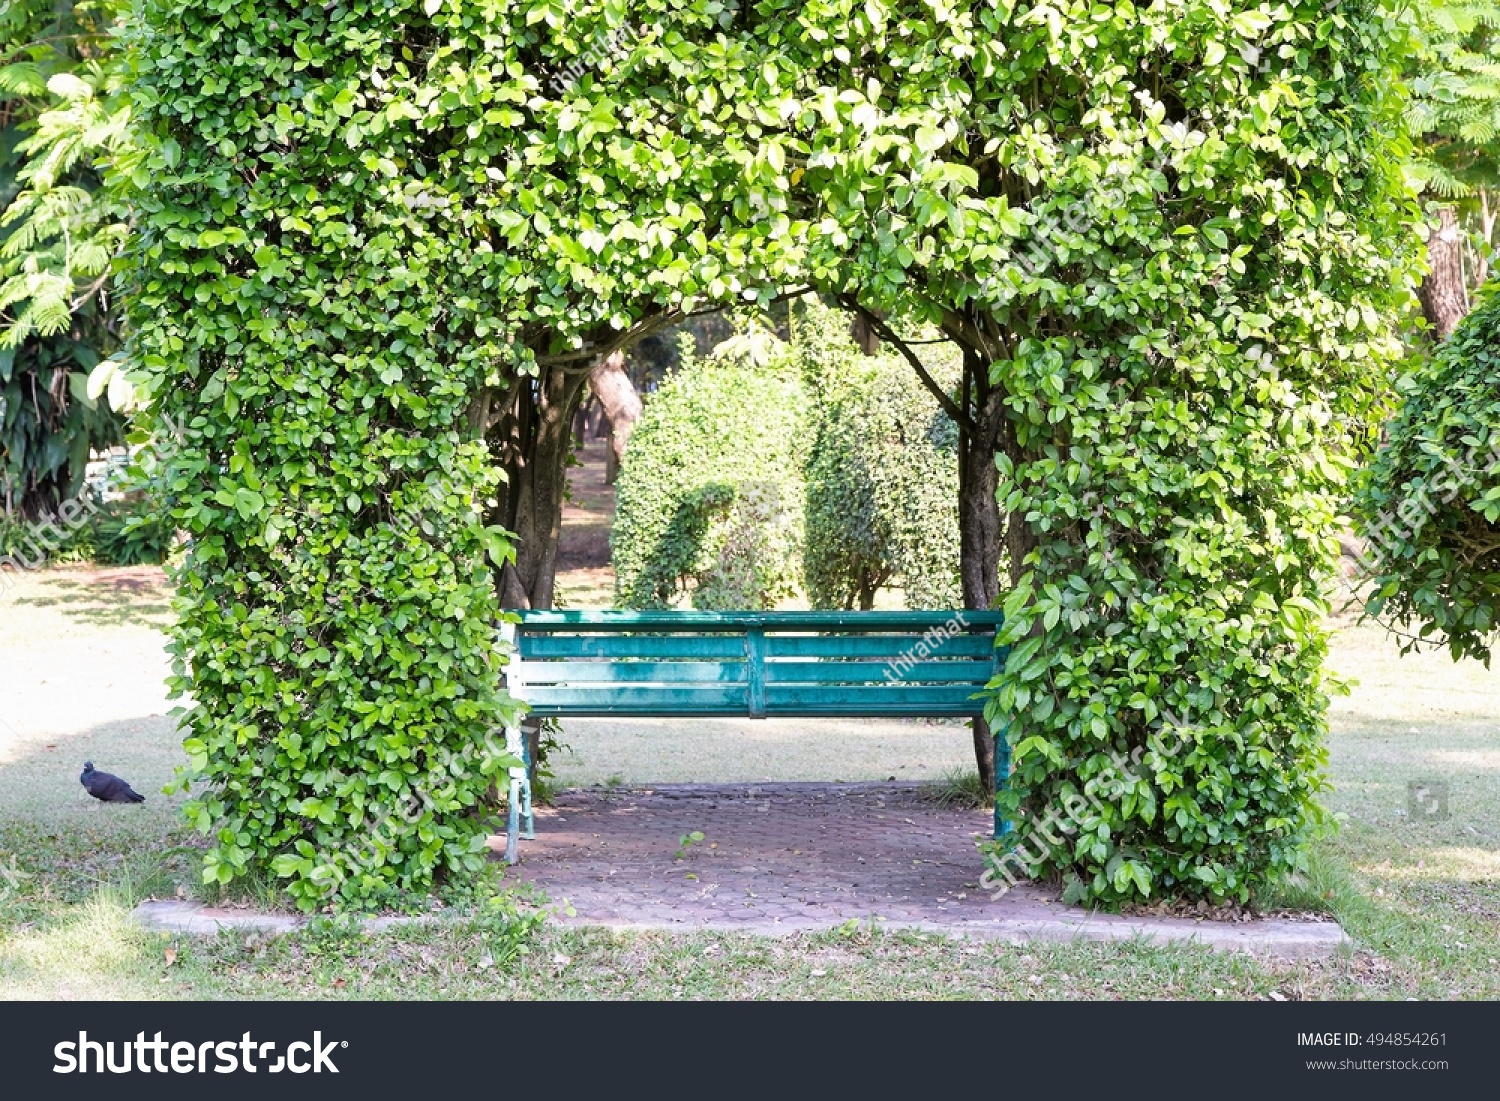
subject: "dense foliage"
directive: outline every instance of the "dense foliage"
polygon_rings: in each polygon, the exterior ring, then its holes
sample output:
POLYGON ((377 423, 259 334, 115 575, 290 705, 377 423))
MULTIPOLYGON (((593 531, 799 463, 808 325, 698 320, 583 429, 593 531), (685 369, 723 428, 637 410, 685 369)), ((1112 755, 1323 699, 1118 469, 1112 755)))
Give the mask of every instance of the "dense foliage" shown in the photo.
POLYGON ((1445 199, 1492 193, 1500 176, 1500 4, 1493 0, 1424 0, 1419 5, 1420 46, 1410 51, 1407 64, 1412 93, 1407 123, 1418 144, 1416 171, 1419 180, 1445 199))
MULTIPOLYGON (((966 487, 1000 469, 1014 592, 1007 606, 1015 648, 991 712, 1012 725, 1018 786, 1010 807, 1030 821, 1083 792, 1099 800, 1037 868, 1073 877, 1075 896, 1117 901, 1167 893, 1242 898, 1292 867, 1316 811, 1325 717, 1321 584, 1332 564, 1335 502, 1366 434, 1410 226, 1389 54, 1399 28, 1377 0, 1167 0, 1149 7, 1015 0, 942 7, 836 0, 640 4, 416 0, 319 6, 218 0, 193 8, 146 0, 134 94, 143 136, 135 315, 162 407, 185 424, 173 517, 195 537, 175 643, 194 771, 209 787, 192 811, 216 839, 206 873, 221 880, 269 863, 304 902, 372 899, 475 861, 480 827, 471 813, 499 763, 450 753, 479 743, 507 706, 495 690, 494 597, 482 551, 505 549, 471 512, 495 487, 493 455, 522 455, 535 425, 566 423, 576 374, 596 357, 700 308, 811 287, 911 331, 929 321, 959 345, 964 375, 957 395, 930 388, 961 429, 966 487), (415 811, 388 832, 382 810, 400 799, 415 811), (1143 764, 1121 783, 1118 761, 1134 753, 1143 764)), ((519 532, 523 554, 547 558, 551 513, 519 532)), ((654 528, 627 542, 650 554, 674 515, 658 506, 654 528)), ((725 546, 752 530, 728 517, 725 546)))
MULTIPOLYGON (((633 434, 617 486, 617 510, 611 537, 618 603, 625 607, 666 607, 687 596, 695 607, 706 609, 770 609, 800 589, 806 439, 802 430, 805 395, 783 345, 766 358, 734 347, 701 360, 684 347, 679 366, 648 401, 633 434)), ((763 348, 773 342, 761 333, 763 348)))
POLYGON ((1417 630, 1406 637, 1405 650, 1425 644, 1446 644, 1455 658, 1472 657, 1488 662, 1500 633, 1500 294, 1491 293, 1438 350, 1433 360, 1403 381, 1401 409, 1387 428, 1387 438, 1362 481, 1359 502, 1361 528, 1368 544, 1368 565, 1374 590, 1367 609, 1401 631, 1417 630))
MULTIPOLYGON (((809 395, 804 568, 808 598, 813 607, 871 608, 878 587, 899 584, 907 607, 924 610, 962 607, 958 576, 957 428, 905 363, 888 351, 876 356, 863 356, 849 338, 847 316, 815 307, 797 321, 796 344, 809 395)), ((935 377, 951 385, 955 371, 938 364, 942 352, 928 354, 935 377)))
POLYGON ((118 317, 109 288, 109 264, 126 235, 123 207, 104 185, 102 166, 120 146, 128 110, 121 92, 119 56, 108 37, 120 5, 110 1, 61 5, 48 0, 16 0, 0 10, 0 514, 10 519, 35 520, 54 514, 59 504, 79 492, 90 451, 121 442, 123 419, 88 391, 88 374, 119 347, 118 317))
POLYGON ((468 216, 488 164, 469 139, 468 74, 482 65, 482 35, 439 41, 416 5, 334 7, 220 2, 192 7, 156 0, 144 4, 131 87, 142 150, 129 170, 139 191, 131 303, 136 355, 153 376, 157 412, 183 426, 169 469, 173 520, 193 538, 178 584, 173 687, 194 701, 180 712, 190 762, 180 780, 200 791, 187 813, 211 838, 203 878, 222 883, 269 866, 301 906, 387 902, 447 874, 484 866, 482 799, 510 763, 490 736, 514 706, 499 690, 498 608, 487 557, 506 554, 504 539, 483 527, 479 512, 495 481, 466 408, 495 369, 496 347, 485 299, 494 256, 468 216))

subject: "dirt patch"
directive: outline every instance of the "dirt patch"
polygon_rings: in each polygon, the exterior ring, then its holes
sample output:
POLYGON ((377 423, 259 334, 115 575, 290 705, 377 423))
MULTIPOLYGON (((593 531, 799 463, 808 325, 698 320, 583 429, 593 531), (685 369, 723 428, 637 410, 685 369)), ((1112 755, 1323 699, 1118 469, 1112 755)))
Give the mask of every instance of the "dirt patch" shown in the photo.
POLYGON ((558 589, 568 607, 610 607, 613 603, 614 579, 609 541, 615 510, 615 488, 605 483, 605 440, 592 440, 577 453, 580 464, 569 469, 569 493, 564 505, 558 551, 558 589))

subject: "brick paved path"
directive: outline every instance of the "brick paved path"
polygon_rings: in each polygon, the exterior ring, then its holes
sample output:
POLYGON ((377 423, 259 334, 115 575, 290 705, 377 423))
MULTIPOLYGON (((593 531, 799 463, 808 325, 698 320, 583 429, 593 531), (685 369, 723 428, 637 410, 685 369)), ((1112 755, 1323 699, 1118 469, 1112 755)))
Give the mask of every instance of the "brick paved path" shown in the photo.
MULTIPOLYGON (((998 900, 978 886, 982 866, 974 842, 990 829, 990 815, 980 810, 942 810, 919 798, 917 784, 889 783, 764 783, 756 785, 671 785, 566 792, 537 813, 537 840, 522 843, 522 863, 511 873, 546 890, 556 922, 675 929, 710 928, 759 934, 834 928, 852 920, 1020 942, 1032 940, 1197 940, 1215 947, 1292 957, 1329 956, 1348 944, 1337 924, 1272 919, 1243 923, 1095 914, 1061 904, 1054 890, 1022 882, 998 900), (680 839, 699 831, 704 839, 682 848, 680 839)), ((217 909, 175 900, 144 902, 136 913, 148 928, 206 934, 225 927, 289 930, 303 923, 298 916, 217 909)), ((418 918, 377 918, 367 923, 372 929, 418 918)), ((490 840, 503 851, 504 837, 490 840)))
POLYGON ((684 924, 734 928, 833 927, 852 919, 882 919, 893 924, 981 925, 1051 901, 1044 891, 1018 889, 998 904, 978 884, 982 868, 974 841, 988 832, 992 817, 984 810, 943 810, 920 798, 916 783, 766 783, 755 785, 675 785, 572 791, 559 794, 553 807, 537 810, 537 841, 521 842, 522 862, 514 874, 543 888, 555 904, 567 898, 579 922, 638 925, 684 924), (705 839, 681 848, 680 838, 697 830, 705 839))

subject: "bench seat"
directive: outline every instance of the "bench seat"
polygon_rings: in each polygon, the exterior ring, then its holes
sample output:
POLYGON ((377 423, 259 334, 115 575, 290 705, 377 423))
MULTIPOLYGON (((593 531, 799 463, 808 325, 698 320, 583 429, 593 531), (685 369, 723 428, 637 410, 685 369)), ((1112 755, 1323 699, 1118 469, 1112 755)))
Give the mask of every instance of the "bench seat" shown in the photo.
MULTIPOLYGON (((967 611, 819 612, 567 611, 525 611, 502 629, 515 651, 506 669, 507 690, 539 717, 948 717, 983 717, 983 689, 1002 668, 1008 648, 996 646, 995 635, 1003 620, 999 613, 967 611)), ((533 835, 526 768, 513 769, 507 857, 514 864, 518 837, 533 835)), ((513 753, 525 749, 518 727, 506 733, 513 753)), ((997 784, 1002 776, 1004 738, 997 736, 997 784)))

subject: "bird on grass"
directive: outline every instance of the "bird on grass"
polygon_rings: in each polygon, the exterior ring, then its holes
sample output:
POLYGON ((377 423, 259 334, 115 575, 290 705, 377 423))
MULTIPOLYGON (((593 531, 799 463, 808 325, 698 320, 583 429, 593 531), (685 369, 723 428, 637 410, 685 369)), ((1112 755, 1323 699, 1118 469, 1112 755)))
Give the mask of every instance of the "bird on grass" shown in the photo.
POLYGON ((79 780, 90 795, 103 802, 130 803, 143 803, 145 798, 133 790, 127 782, 114 775, 96 770, 90 761, 85 763, 79 780))

